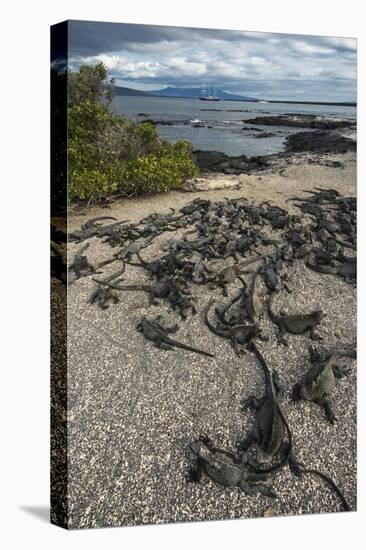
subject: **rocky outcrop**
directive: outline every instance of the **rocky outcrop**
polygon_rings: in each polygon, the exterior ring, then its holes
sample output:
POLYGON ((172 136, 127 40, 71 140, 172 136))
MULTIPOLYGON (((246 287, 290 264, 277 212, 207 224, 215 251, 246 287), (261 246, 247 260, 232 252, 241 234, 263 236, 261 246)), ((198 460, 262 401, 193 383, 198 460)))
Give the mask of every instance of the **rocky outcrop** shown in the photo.
POLYGON ((275 135, 274 133, 270 132, 262 132, 260 133, 256 135, 255 134, 255 138, 265 138, 274 137, 275 135))
POLYGON ((143 119, 145 120, 141 120, 140 123, 148 123, 155 126, 158 125, 160 125, 173 126, 175 123, 171 121, 167 120, 161 120, 147 119, 143 119))
POLYGON ((248 158, 246 155, 234 156, 229 156, 224 153, 215 151, 209 151, 197 150, 192 153, 197 165, 203 173, 216 172, 227 174, 235 174, 250 173, 254 171, 259 171, 267 169, 269 165, 266 156, 261 156, 248 158))
POLYGON ((316 131, 314 132, 302 132, 288 136, 286 139, 286 152, 305 152, 305 151, 317 153, 344 153, 350 151, 356 151, 357 147, 356 141, 345 136, 337 132, 316 131))
POLYGON ((339 119, 327 118, 322 116, 306 114, 283 114, 285 115, 265 116, 261 116, 250 119, 243 120, 244 123, 251 124, 277 126, 297 127, 319 129, 326 129, 331 130, 341 128, 355 128, 355 121, 348 119, 339 119))

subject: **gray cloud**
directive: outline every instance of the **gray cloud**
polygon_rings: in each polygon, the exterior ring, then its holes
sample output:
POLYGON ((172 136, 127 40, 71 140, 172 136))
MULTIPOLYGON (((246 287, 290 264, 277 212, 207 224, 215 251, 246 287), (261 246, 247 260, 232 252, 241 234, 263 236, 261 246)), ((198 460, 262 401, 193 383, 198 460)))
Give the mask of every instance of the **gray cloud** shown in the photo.
POLYGON ((71 68, 77 68, 82 64, 103 61, 114 78, 122 85, 143 89, 157 89, 167 86, 198 86, 207 83, 229 92, 272 99, 295 99, 326 101, 351 101, 356 99, 356 39, 345 38, 203 29, 142 25, 70 21, 69 26, 69 61, 71 68))

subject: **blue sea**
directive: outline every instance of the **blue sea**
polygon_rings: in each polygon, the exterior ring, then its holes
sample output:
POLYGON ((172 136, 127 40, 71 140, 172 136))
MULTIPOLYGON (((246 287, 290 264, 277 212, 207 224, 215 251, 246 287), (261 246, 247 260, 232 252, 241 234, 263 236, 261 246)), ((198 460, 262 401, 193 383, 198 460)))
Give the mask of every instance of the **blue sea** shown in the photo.
POLYGON ((114 97, 112 107, 114 111, 125 115, 135 120, 151 119, 173 121, 173 126, 157 125, 157 131, 161 137, 171 142, 181 139, 186 139, 192 142, 194 149, 212 150, 224 152, 229 155, 239 155, 244 154, 248 156, 264 155, 285 151, 284 140, 290 134, 305 130, 300 128, 268 126, 256 126, 256 128, 275 134, 273 137, 258 138, 259 132, 255 130, 253 124, 245 124, 245 120, 258 116, 291 113, 322 115, 331 118, 339 118, 356 119, 356 107, 276 103, 264 103, 240 101, 231 101, 205 102, 197 99, 125 96, 114 97), (198 128, 193 125, 203 123, 204 127, 198 128))

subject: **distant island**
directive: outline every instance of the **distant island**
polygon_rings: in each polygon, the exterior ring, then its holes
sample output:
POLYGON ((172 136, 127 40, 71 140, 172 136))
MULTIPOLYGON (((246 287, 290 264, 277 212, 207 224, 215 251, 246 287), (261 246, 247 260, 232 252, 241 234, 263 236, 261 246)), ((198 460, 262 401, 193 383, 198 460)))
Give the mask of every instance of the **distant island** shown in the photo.
MULTIPOLYGON (((151 96, 181 98, 198 98, 201 94, 201 88, 189 88, 167 87, 163 89, 146 92, 123 87, 115 86, 115 96, 151 96)), ((260 99, 247 96, 236 95, 220 90, 215 90, 215 94, 220 100, 237 101, 247 101, 258 102, 260 99)))
MULTIPOLYGON (((129 96, 152 97, 181 98, 186 98, 197 99, 201 94, 201 88, 190 88, 168 87, 159 90, 155 90, 148 92, 125 87, 114 86, 114 96, 129 96)), ((264 100, 268 103, 308 104, 311 105, 332 105, 356 107, 358 103, 354 102, 332 102, 316 101, 282 100, 264 100)), ((216 89, 215 94, 219 99, 229 101, 235 101, 258 102, 263 101, 263 99, 248 96, 231 94, 231 93, 216 89)))

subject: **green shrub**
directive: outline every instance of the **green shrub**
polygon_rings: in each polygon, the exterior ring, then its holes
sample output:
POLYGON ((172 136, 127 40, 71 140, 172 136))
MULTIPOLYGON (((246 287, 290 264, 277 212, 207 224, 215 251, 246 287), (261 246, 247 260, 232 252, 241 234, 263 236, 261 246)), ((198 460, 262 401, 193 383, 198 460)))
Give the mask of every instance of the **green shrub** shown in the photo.
POLYGON ((154 126, 148 123, 137 123, 125 117, 112 114, 106 106, 89 99, 85 99, 68 107, 68 194, 69 202, 80 200, 96 201, 105 196, 115 193, 123 193, 127 195, 168 191, 178 187, 188 178, 198 174, 198 170, 192 159, 190 142, 182 141, 172 144, 160 139, 154 126))

